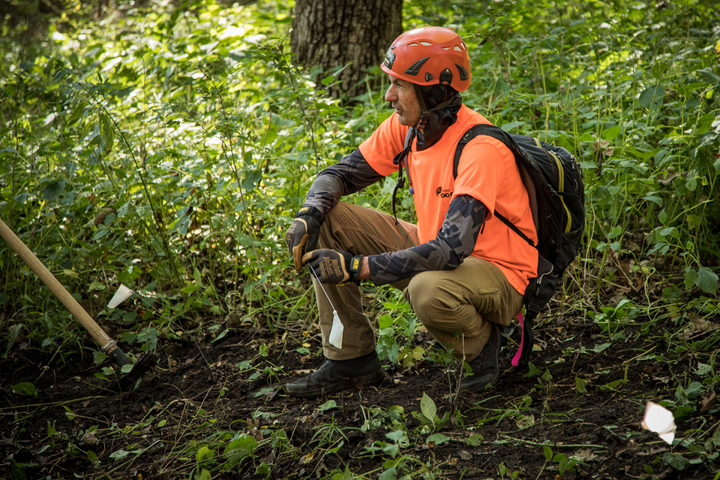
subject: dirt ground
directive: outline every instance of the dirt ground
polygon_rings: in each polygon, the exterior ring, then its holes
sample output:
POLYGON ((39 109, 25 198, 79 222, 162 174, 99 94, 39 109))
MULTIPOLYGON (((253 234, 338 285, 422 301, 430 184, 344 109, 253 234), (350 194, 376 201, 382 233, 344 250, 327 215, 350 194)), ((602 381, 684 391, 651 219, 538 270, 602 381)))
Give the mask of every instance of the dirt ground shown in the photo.
MULTIPOLYGON (((505 338, 501 361, 506 369, 495 387, 479 394, 456 394, 457 365, 425 360, 408 369, 385 363, 386 377, 381 387, 347 391, 312 400, 288 397, 280 385, 321 365, 323 358, 286 349, 288 335, 302 336, 301 328, 275 332, 255 326, 240 326, 219 340, 209 336, 187 341, 158 341, 159 366, 134 389, 120 393, 112 392, 112 382, 95 378, 100 369, 89 355, 68 357, 64 366, 30 349, 16 349, 0 365, 0 469, 6 478, 106 478, 163 479, 187 478, 197 473, 198 447, 214 442, 221 455, 230 435, 249 433, 259 442, 253 454, 226 470, 219 459, 212 473, 217 478, 331 478, 334 469, 377 478, 398 458, 397 473, 420 479, 428 468, 439 478, 459 479, 542 478, 664 478, 713 479, 720 460, 703 458, 691 445, 668 445, 640 426, 647 400, 675 399, 673 378, 692 380, 696 366, 692 350, 677 354, 673 362, 658 362, 654 355, 669 354, 667 345, 652 341, 635 324, 625 327, 626 340, 615 342, 603 351, 599 328, 590 319, 566 316, 536 328, 535 366, 545 375, 530 378, 509 364, 515 349, 505 338), (401 406, 404 413, 394 416, 413 432, 397 457, 370 447, 391 443, 393 406, 401 406), (425 428, 420 403, 424 393, 434 400, 439 418, 449 414, 445 425, 425 428), (37 399, 13 392, 11 386, 30 381, 37 387, 37 399), (662 459, 679 453, 690 461, 681 472, 662 459), (578 463, 565 469, 560 454, 578 463), (443 434, 434 441, 427 440, 430 433, 443 434), (334 400, 336 408, 328 408, 327 400, 334 400), (554 457, 546 460, 547 446, 554 457)), ((714 407, 678 422, 678 438, 718 423, 720 410, 714 407)), ((413 342, 433 351, 432 340, 420 331, 413 342)), ((307 338, 310 352, 319 351, 319 331, 307 338)), ((655 328, 671 332, 677 328, 669 319, 667 324, 655 323, 655 328)), ((660 330, 652 338, 662 338, 660 330)))

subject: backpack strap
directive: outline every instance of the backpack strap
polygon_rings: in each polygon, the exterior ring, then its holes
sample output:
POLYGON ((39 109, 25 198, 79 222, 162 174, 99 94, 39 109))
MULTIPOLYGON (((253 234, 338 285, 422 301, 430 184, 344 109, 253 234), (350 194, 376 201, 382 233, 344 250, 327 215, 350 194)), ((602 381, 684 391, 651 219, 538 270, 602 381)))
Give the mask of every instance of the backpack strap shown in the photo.
POLYGON ((407 133, 404 144, 404 149, 399 154, 394 157, 393 162, 394 165, 398 165, 398 178, 392 194, 392 206, 393 216, 395 219, 395 224, 398 225, 398 222, 396 214, 397 191, 404 187, 405 181, 403 174, 403 167, 408 154, 411 150, 412 142, 416 135, 416 130, 414 127, 410 127, 407 133))
MULTIPOLYGON (((478 124, 470 128, 461 138, 456 148, 453 164, 453 178, 457 179, 459 161, 463 150, 470 141, 478 136, 483 135, 489 136, 500 141, 510 149, 516 159, 522 155, 519 147, 513 138, 503 130, 495 125, 485 124, 478 124)), ((499 212, 495 211, 494 215, 532 247, 536 247, 535 243, 516 226, 499 212)))

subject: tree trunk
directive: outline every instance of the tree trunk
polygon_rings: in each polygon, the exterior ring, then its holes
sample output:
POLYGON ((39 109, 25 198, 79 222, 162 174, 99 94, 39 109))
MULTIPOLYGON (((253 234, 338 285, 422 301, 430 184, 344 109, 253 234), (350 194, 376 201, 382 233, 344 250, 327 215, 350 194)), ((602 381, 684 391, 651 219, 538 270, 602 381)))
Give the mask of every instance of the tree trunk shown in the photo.
POLYGON ((291 36, 291 48, 298 62, 310 67, 319 66, 323 69, 318 78, 318 82, 338 68, 352 62, 337 78, 342 82, 331 90, 333 96, 346 95, 351 97, 365 92, 365 85, 355 86, 365 78, 368 68, 380 65, 386 51, 396 37, 402 33, 402 0, 296 0, 291 36))

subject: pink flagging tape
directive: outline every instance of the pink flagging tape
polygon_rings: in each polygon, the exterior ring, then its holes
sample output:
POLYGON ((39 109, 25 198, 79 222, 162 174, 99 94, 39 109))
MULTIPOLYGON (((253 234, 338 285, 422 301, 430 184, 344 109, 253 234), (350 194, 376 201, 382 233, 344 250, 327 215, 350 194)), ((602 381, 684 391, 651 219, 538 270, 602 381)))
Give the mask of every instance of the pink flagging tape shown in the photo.
POLYGON ((522 353, 523 347, 524 337, 523 316, 521 311, 517 315, 521 330, 521 338, 518 350, 512 360, 511 363, 513 367, 517 367, 519 363, 522 353))

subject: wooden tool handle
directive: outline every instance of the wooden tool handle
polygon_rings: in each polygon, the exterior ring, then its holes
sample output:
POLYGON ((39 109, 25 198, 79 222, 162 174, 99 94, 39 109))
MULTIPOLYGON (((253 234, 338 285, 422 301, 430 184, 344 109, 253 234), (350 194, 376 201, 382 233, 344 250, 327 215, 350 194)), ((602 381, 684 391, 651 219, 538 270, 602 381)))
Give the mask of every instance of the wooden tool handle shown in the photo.
POLYGON ((114 359, 118 364, 122 365, 131 363, 114 342, 102 329, 46 267, 37 258, 32 252, 7 226, 0 218, 0 234, 17 254, 24 260, 31 269, 50 289, 60 300, 73 315, 80 324, 89 332, 93 339, 103 351, 114 359))

